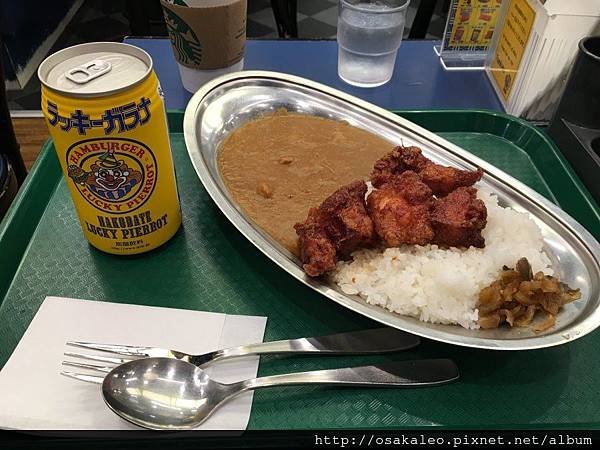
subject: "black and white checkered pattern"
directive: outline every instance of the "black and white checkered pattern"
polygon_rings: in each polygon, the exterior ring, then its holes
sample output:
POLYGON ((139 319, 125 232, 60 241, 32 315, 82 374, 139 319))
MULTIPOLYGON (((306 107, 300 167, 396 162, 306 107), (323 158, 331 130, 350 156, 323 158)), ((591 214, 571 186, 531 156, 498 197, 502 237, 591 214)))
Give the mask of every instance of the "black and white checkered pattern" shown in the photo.
MULTIPOLYGON (((298 39, 335 39, 337 28, 338 0, 297 0, 298 39)), ((248 10, 247 33, 249 38, 270 39, 278 38, 274 16, 269 0, 248 0, 248 10)), ((441 10, 442 1, 439 1, 432 18, 426 38, 431 39, 440 39, 443 33, 445 25, 445 19, 441 10)), ((411 0, 407 12, 407 18, 404 36, 407 37, 421 0, 411 0)))

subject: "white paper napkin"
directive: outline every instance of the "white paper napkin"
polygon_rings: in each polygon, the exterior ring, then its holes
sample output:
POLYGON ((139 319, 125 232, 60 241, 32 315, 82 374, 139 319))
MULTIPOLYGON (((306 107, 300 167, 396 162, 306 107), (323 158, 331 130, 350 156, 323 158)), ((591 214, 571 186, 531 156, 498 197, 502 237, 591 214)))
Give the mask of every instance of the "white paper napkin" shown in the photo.
MULTIPOLYGON (((113 430, 138 428, 119 418, 105 406, 99 385, 74 380, 60 375, 64 351, 84 353, 89 351, 65 346, 66 341, 73 340, 170 348, 199 354, 223 348, 262 341, 267 317, 244 316, 63 298, 47 297, 38 311, 12 355, 0 373, 0 427, 14 429, 113 430)), ((252 392, 248 392, 227 403, 197 429, 243 430, 247 427, 252 403, 252 392)), ((221 361, 208 369, 209 375, 222 382, 232 382, 255 377, 258 369, 258 356, 221 361)), ((79 371, 75 367, 66 370, 79 371)))

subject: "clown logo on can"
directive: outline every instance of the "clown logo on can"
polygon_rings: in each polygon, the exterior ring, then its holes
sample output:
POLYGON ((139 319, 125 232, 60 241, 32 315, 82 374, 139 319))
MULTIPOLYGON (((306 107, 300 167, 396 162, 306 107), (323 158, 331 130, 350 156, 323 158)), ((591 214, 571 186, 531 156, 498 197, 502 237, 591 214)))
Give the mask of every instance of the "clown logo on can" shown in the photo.
POLYGON ((109 138, 81 141, 71 146, 66 153, 68 176, 75 184, 79 192, 87 202, 96 208, 108 213, 121 214, 130 212, 142 206, 153 191, 156 180, 156 163, 152 151, 146 146, 140 142, 128 139, 109 138))

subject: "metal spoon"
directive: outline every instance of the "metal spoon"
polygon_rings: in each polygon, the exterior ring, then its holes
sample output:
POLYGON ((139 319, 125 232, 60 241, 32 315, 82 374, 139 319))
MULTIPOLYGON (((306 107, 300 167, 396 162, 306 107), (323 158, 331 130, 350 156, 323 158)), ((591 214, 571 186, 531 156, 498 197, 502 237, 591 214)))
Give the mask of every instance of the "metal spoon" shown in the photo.
POLYGON ((157 430, 182 430, 194 428, 208 418, 212 412, 229 400, 244 391, 265 387, 306 384, 326 384, 342 386, 386 387, 418 387, 440 385, 456 380, 459 376, 458 367, 449 359, 440 359, 392 362, 372 366, 303 372, 257 378, 230 384, 225 384, 214 381, 201 369, 187 362, 169 358, 146 358, 125 363, 112 370, 104 379, 102 386, 103 396, 109 408, 126 420, 142 427, 157 430))

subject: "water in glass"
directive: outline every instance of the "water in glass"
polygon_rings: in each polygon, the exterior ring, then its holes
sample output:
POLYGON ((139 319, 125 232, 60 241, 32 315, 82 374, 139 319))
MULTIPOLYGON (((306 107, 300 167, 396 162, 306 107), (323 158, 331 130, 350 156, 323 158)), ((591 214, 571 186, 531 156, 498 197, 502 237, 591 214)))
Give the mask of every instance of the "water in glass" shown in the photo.
POLYGON ((381 85, 390 80, 393 72, 397 51, 400 46, 405 22, 406 8, 408 1, 385 2, 381 1, 369 2, 355 2, 349 5, 347 0, 340 0, 337 34, 338 44, 338 74, 345 81, 351 84, 363 87, 372 87, 381 85), (403 7, 397 8, 398 4, 403 7))

